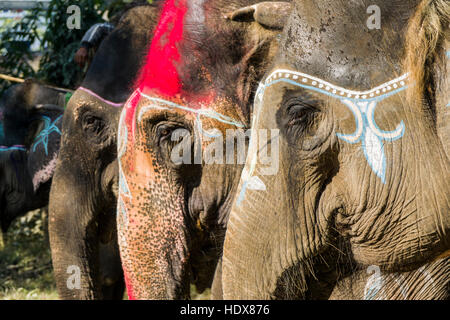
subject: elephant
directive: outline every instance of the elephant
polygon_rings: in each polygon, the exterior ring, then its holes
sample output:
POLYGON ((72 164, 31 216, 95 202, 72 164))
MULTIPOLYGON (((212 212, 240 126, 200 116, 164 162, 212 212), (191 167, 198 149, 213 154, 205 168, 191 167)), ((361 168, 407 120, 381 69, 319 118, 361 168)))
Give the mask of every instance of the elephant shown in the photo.
POLYGON ((45 85, 34 79, 27 79, 22 83, 14 85, 7 89, 2 95, 0 99, 0 144, 5 146, 22 145, 30 146, 35 138, 37 124, 33 121, 43 114, 42 108, 38 111, 40 105, 55 105, 64 108, 65 104, 65 97, 68 92, 45 85))
POLYGON ((83 81, 69 101, 63 118, 61 144, 50 194, 49 213, 49 234, 56 285, 61 299, 122 299, 125 289, 116 235, 115 218, 117 198, 117 187, 116 134, 119 115, 124 102, 132 92, 133 83, 145 56, 146 48, 151 38, 151 31, 156 22, 159 9, 158 0, 152 4, 134 7, 125 13, 116 27, 101 43, 83 81))
POLYGON ((13 85, 5 92, 0 101, 0 120, 2 135, 0 143, 0 223, 2 231, 6 233, 13 220, 33 210, 45 207, 48 203, 51 182, 58 153, 60 138, 61 120, 64 110, 65 92, 50 88, 32 79, 28 79, 22 84, 13 85))
POLYGON ((259 2, 254 0, 207 1, 166 0, 143 68, 137 83, 136 89, 125 104, 119 121, 118 144, 119 190, 117 210, 117 226, 120 251, 129 299, 190 299, 190 283, 195 284, 199 292, 211 286, 217 299, 221 294, 219 261, 229 213, 245 158, 252 100, 258 84, 276 50, 281 21, 271 16, 272 11, 289 12, 289 2, 259 2), (218 276, 214 277, 217 264, 218 276))
MULTIPOLYGON (((368 267, 377 268, 387 277, 434 268, 434 260, 442 256, 432 281, 437 287, 446 288, 446 296, 432 294, 426 298, 448 298, 450 217, 448 140, 447 104, 449 100, 447 62, 448 48, 449 2, 440 0, 365 1, 296 0, 284 28, 281 42, 272 66, 261 82, 254 103, 252 134, 247 159, 229 219, 222 259, 223 295, 225 299, 328 299, 339 283, 352 276, 359 277, 355 270, 368 267), (258 161, 258 155, 266 149, 278 149, 279 170, 268 170, 267 165, 258 161), (369 6, 378 10, 382 18, 382 28, 373 27, 367 14, 369 6), (254 134, 266 130, 276 131, 277 138, 259 144, 254 134)), ((413 286, 423 286, 424 277, 410 275, 413 286)), ((385 296, 395 297, 395 292, 384 292, 385 296)))

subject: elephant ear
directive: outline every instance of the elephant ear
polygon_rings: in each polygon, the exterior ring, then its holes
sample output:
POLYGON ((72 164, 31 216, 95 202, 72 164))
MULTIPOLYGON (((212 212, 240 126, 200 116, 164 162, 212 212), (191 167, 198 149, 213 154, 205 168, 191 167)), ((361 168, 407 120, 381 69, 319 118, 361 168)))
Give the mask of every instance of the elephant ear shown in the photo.
POLYGON ((434 1, 423 1, 417 8, 415 13, 409 22, 408 29, 406 35, 406 49, 405 68, 410 75, 411 81, 415 85, 408 88, 408 98, 411 105, 417 105, 418 100, 421 103, 418 107, 423 108, 422 101, 430 107, 431 118, 436 118, 437 132, 444 146, 445 151, 450 157, 450 82, 449 78, 450 58, 450 35, 449 31, 450 17, 450 5, 448 0, 438 0, 434 1))
POLYGON ((53 176, 59 151, 61 135, 62 120, 64 109, 56 105, 36 105, 33 109, 31 115, 32 122, 30 126, 28 138, 30 142, 28 153, 28 168, 33 185, 34 191, 38 192, 40 187, 44 185, 50 186, 46 183, 50 181, 53 176))
POLYGON ((291 10, 291 4, 288 2, 261 2, 251 6, 241 8, 224 15, 225 19, 239 28, 240 27, 245 38, 242 42, 246 46, 246 51, 240 62, 239 68, 241 71, 235 87, 242 108, 237 110, 242 120, 246 125, 250 125, 250 119, 253 96, 260 81, 266 72, 278 48, 278 37, 291 10))
POLYGON ((291 3, 287 2, 263 2, 250 6, 244 7, 234 11, 226 15, 227 18, 234 21, 248 21, 246 22, 254 21, 267 28, 281 30, 284 26, 289 15, 291 11, 291 3))

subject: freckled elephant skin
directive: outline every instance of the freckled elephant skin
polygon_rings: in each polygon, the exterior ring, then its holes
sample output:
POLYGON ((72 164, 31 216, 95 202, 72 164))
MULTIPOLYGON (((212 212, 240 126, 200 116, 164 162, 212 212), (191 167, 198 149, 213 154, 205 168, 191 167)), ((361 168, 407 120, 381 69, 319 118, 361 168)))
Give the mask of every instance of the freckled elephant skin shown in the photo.
POLYGON ((49 217, 49 231, 55 277, 59 296, 63 299, 123 299, 124 282, 116 236, 115 218, 118 174, 116 146, 117 126, 122 105, 132 90, 132 85, 143 59, 159 9, 157 4, 132 8, 124 14, 116 27, 101 44, 91 64, 81 87, 74 94, 68 104, 63 120, 63 125, 60 154, 58 159, 50 196, 49 217), (79 271, 80 279, 79 288, 73 285, 75 275, 71 270, 79 271))
POLYGON ((315 294, 315 288, 326 284, 333 289, 342 279, 364 280, 356 275, 352 278, 352 271, 377 267, 388 280, 384 295, 394 299, 401 298, 392 284, 409 276, 410 298, 447 299, 439 290, 448 286, 448 260, 436 265, 432 262, 450 247, 450 191, 448 186, 450 162, 443 138, 449 133, 442 121, 448 97, 446 63, 449 1, 369 1, 347 2, 301 0, 294 2, 294 8, 283 31, 282 40, 274 63, 261 84, 255 100, 252 130, 277 129, 280 133, 280 171, 271 175, 264 174, 264 165, 251 163, 254 154, 249 154, 237 193, 245 195, 234 202, 228 225, 222 260, 223 293, 225 299, 326 299, 315 294), (369 30, 364 19, 367 7, 373 4, 380 6, 383 23, 380 30, 369 30), (415 288, 425 288, 427 279, 419 276, 424 269, 435 275, 436 291, 415 292, 415 288), (437 28, 441 30, 434 47, 424 34, 437 28), (265 187, 254 190, 246 188, 248 179, 256 179, 265 187))
POLYGON ((0 226, 5 233, 13 220, 33 210, 45 207, 48 203, 50 188, 59 148, 60 138, 61 120, 63 112, 63 101, 64 93, 44 86, 33 80, 28 80, 23 83, 10 87, 0 99, 0 226))
MULTIPOLYGON (((257 3, 253 0, 213 1, 180 1, 168 0, 164 5, 138 86, 124 107, 119 125, 118 154, 120 173, 117 224, 120 249, 129 299, 189 299, 189 283, 194 283, 200 291, 211 285, 221 251, 230 207, 242 168, 242 164, 208 164, 205 160, 176 163, 170 157, 177 143, 171 141, 178 129, 188 134, 183 138, 195 137, 197 144, 190 140, 185 146, 191 148, 187 155, 206 154, 213 144, 212 129, 224 139, 217 142, 225 148, 227 142, 236 139, 225 135, 228 129, 243 133, 249 125, 250 103, 257 83, 267 68, 266 63, 276 50, 278 29, 265 28, 252 19, 243 22, 224 19, 226 13, 257 3)), ((219 296, 221 290, 215 283, 219 296)))

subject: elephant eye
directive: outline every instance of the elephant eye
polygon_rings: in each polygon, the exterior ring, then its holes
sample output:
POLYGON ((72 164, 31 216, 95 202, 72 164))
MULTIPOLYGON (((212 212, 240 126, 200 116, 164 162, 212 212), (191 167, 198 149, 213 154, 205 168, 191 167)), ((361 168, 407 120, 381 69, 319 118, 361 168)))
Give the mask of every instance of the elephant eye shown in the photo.
POLYGON ((175 143, 180 141, 182 137, 182 135, 178 134, 173 134, 181 130, 186 130, 182 125, 175 123, 164 123, 157 126, 156 131, 156 135, 159 142, 166 142, 166 141, 175 143))
POLYGON ((312 115, 318 111, 318 109, 309 103, 296 98, 288 101, 286 109, 286 125, 289 127, 297 126, 301 126, 306 127, 312 119, 312 115))
POLYGON ((103 131, 106 125, 104 120, 98 117, 89 114, 85 114, 82 119, 82 123, 83 129, 89 136, 96 136, 100 135, 103 131))
POLYGON ((164 139, 169 137, 171 134, 173 130, 173 128, 167 125, 162 125, 157 128, 157 135, 160 139, 164 139))

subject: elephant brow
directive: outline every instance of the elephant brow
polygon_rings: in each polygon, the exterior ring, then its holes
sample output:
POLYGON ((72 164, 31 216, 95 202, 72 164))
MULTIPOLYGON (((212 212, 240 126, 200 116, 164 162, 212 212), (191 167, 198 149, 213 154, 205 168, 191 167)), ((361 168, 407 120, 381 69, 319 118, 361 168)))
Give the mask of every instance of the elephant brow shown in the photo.
POLYGON ((385 131, 380 129, 376 123, 374 113, 377 103, 408 88, 408 82, 409 74, 407 73, 399 77, 366 91, 358 91, 346 89, 335 85, 313 76, 303 73, 285 69, 277 69, 270 74, 259 86, 255 96, 255 111, 253 123, 258 118, 260 114, 266 88, 281 82, 287 83, 330 96, 339 100, 353 113, 356 124, 356 129, 354 133, 350 134, 336 133, 337 137, 341 140, 350 144, 360 143, 364 155, 373 172, 381 179, 382 183, 386 183, 385 177, 387 164, 383 140, 390 142, 394 141, 403 137, 405 130, 405 125, 402 120, 393 131, 385 131))
POLYGON ((178 109, 190 112, 197 114, 197 120, 200 120, 201 115, 202 116, 216 120, 223 123, 228 124, 235 126, 239 128, 243 128, 246 126, 239 121, 210 109, 203 109, 193 108, 177 104, 167 100, 147 95, 139 91, 140 95, 151 101, 156 103, 160 103, 166 105, 166 107, 162 107, 155 105, 144 106, 140 111, 138 117, 138 121, 141 122, 143 117, 144 113, 150 109, 157 109, 155 108, 163 109, 167 109, 171 108, 178 109))
POLYGON ((310 75, 294 71, 284 69, 280 69, 272 72, 261 85, 260 89, 265 88, 280 82, 285 82, 321 93, 325 94, 332 97, 340 99, 348 99, 359 102, 363 102, 380 101, 388 97, 406 89, 409 76, 408 72, 399 77, 366 91, 361 91, 351 90, 337 86, 321 79, 310 75))
POLYGON ((78 89, 85 92, 103 102, 114 107, 121 107, 123 106, 125 102, 119 103, 115 103, 110 101, 106 99, 105 99, 99 95, 88 89, 81 86, 78 89))

